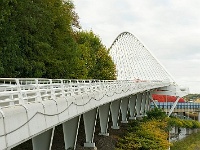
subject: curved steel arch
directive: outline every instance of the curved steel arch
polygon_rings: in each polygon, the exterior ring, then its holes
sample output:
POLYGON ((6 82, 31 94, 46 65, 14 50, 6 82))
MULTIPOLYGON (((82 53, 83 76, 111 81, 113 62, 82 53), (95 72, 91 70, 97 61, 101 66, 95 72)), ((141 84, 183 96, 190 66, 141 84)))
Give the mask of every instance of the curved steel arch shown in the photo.
POLYGON ((173 82, 174 82, 174 79, 160 63, 144 45, 132 34, 128 32, 121 32, 123 33, 119 34, 112 44, 109 50, 109 54, 110 54, 116 66, 117 74, 117 79, 120 80, 167 80, 173 82))

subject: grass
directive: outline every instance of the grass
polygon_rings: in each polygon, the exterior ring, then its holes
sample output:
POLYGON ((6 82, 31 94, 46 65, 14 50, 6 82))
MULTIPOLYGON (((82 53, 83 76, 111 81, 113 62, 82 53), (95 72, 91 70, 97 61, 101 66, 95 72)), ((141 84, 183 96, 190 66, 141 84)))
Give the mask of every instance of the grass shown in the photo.
POLYGON ((179 141, 173 143, 173 146, 171 146, 170 150, 200 150, 200 132, 196 133, 194 133, 179 141))

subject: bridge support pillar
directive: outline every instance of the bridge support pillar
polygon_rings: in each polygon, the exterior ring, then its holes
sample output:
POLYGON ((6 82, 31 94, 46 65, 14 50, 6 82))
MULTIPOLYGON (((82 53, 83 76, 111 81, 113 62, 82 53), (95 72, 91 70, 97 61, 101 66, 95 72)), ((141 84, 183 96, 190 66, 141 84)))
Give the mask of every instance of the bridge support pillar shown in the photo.
POLYGON ((198 122, 200 122, 200 112, 198 112, 198 122))
POLYGON ((83 114, 84 124, 86 139, 86 143, 84 143, 84 147, 90 147, 95 148, 95 143, 93 142, 94 134, 95 127, 96 123, 97 109, 97 108, 94 109, 89 111, 83 114))
POLYGON ((118 125, 118 120, 119 114, 120 104, 121 100, 117 100, 113 102, 112 101, 110 108, 111 109, 112 121, 113 125, 110 127, 113 129, 119 129, 120 127, 118 125))
POLYGON ((129 101, 129 97, 126 97, 122 99, 121 102, 121 108, 122 118, 121 123, 128 123, 127 119, 128 105, 129 101))
POLYGON ((190 128, 186 128, 186 134, 188 135, 192 133, 192 132, 190 128))
POLYGON ((130 115, 129 119, 133 120, 134 119, 135 120, 136 119, 135 114, 136 116, 136 107, 135 109, 136 101, 136 95, 132 95, 130 98, 129 106, 130 108, 130 115))
POLYGON ((141 109, 141 115, 145 116, 143 115, 145 115, 145 111, 146 97, 146 93, 145 91, 142 95, 141 109))
POLYGON ((64 137, 65 147, 66 150, 70 148, 75 149, 76 145, 78 131, 80 120, 80 116, 78 116, 62 124, 63 128, 64 137))
POLYGON ((110 103, 108 103, 99 107, 99 113, 100 123, 101 133, 98 134, 100 135, 109 136, 109 133, 107 133, 108 124, 109 116, 110 103))
POLYGON ((197 133, 198 131, 198 129, 196 128, 192 130, 194 131, 192 132, 197 133))
POLYGON ((136 106, 136 110, 137 116, 136 117, 140 118, 141 116, 140 112, 141 110, 142 94, 143 93, 138 93, 137 96, 136 106))
POLYGON ((55 127, 52 129, 50 129, 40 134, 33 138, 32 137, 33 150, 51 150, 51 148, 53 140, 54 133, 55 127))
POLYGON ((178 135, 179 133, 179 128, 175 126, 175 134, 178 135))
POLYGON ((153 99, 152 95, 153 91, 150 91, 148 95, 148 98, 147 111, 151 110, 150 109, 150 105, 152 99, 153 101, 153 99))
POLYGON ((146 114, 149 110, 150 106, 149 108, 150 102, 150 92, 147 92, 146 95, 145 110, 145 116, 146 114))

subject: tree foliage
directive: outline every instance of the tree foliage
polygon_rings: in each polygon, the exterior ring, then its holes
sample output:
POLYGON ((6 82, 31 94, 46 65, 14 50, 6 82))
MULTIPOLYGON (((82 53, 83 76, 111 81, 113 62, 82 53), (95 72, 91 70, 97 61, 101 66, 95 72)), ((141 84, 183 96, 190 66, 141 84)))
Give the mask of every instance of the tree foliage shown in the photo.
POLYGON ((140 124, 135 125, 135 122, 133 122, 129 131, 126 136, 121 139, 120 140, 117 146, 117 150, 125 150, 123 149, 130 150, 134 150, 132 149, 139 150, 163 150, 168 148, 170 144, 167 139, 168 138, 168 134, 165 130, 167 126, 167 123, 164 121, 157 120, 155 119, 151 119, 153 120, 143 121, 139 123, 140 124))
POLYGON ((168 134, 172 127, 193 128, 200 128, 200 123, 194 120, 186 120, 173 117, 167 117, 167 115, 160 109, 156 108, 147 112, 147 117, 146 117, 142 120, 136 120, 129 123, 130 126, 127 133, 126 133, 124 137, 120 138, 120 139, 117 145, 117 150, 125 150, 123 149, 129 150, 133 150, 131 149, 138 150, 162 150, 167 149, 171 145, 168 140, 168 134))
POLYGON ((80 78, 84 79, 88 78, 105 79, 115 79, 115 68, 111 58, 108 56, 108 52, 99 39, 92 31, 88 32, 80 32, 76 30, 81 28, 79 24, 78 17, 74 9, 73 3, 69 0, 65 1, 61 0, 3 0, 0 5, 1 9, 0 14, 0 77, 32 77, 41 78, 39 77, 48 78, 80 78))
POLYGON ((200 128, 200 122, 193 120, 187 120, 171 117, 170 118, 166 118, 166 120, 168 124, 169 129, 173 127, 188 128, 194 129, 195 128, 200 128))
POLYGON ((111 58, 108 53, 108 51, 104 45, 101 42, 100 38, 93 33, 92 31, 88 32, 87 31, 77 32, 77 37, 76 39, 79 46, 80 51, 81 55, 81 59, 84 63, 87 71, 87 78, 96 79, 115 79, 116 74, 115 73, 115 66, 111 58))
POLYGON ((165 119, 167 116, 165 112, 162 111, 164 110, 157 108, 156 108, 152 109, 152 110, 147 112, 147 118, 150 119, 165 119))
POLYGON ((185 137, 184 139, 174 142, 172 146, 171 145, 170 150, 199 150, 200 148, 200 136, 199 132, 195 133, 194 133, 185 137))
POLYGON ((196 99, 200 99, 200 94, 189 94, 185 96, 184 95, 184 99, 186 99, 186 101, 191 101, 189 100, 195 101, 196 99))

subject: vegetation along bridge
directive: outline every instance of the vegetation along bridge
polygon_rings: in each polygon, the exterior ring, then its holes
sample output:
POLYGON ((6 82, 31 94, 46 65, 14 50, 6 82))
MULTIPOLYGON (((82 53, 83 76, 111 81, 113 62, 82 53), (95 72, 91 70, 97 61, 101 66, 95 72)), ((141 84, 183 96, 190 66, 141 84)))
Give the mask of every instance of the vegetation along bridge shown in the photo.
POLYGON ((117 80, 77 80, 55 79, 26 79, 0 78, 0 150, 10 149, 32 138, 33 150, 47 150, 51 149, 55 126, 62 124, 65 144, 65 149, 74 148, 76 147, 77 134, 81 117, 83 116, 86 140, 84 144, 85 147, 96 147, 93 141, 96 118, 99 117, 100 123, 100 135, 109 136, 108 130, 108 117, 112 118, 112 124, 111 128, 115 129, 119 129, 118 123, 120 114, 122 123, 127 123, 129 119, 133 119, 144 116, 146 112, 150 109, 151 94, 173 95, 178 98, 171 108, 170 114, 175 106, 180 97, 188 94, 187 88, 179 88, 171 76, 159 62, 141 42, 133 35, 127 32, 123 32, 117 37, 110 48, 110 55, 116 66, 117 72, 117 80))

